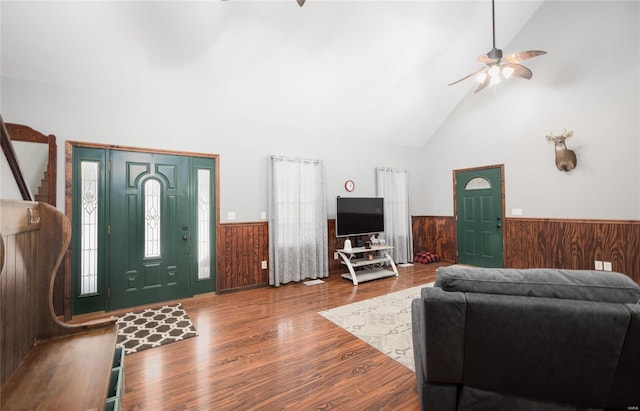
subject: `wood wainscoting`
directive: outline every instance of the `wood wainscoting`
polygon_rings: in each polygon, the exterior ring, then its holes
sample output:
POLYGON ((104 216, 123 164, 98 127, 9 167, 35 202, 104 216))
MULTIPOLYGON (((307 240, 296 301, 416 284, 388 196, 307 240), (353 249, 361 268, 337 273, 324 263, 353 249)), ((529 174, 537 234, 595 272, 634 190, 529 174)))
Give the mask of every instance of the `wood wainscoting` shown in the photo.
MULTIPOLYGON (((594 269, 594 260, 611 261, 613 270, 624 273, 640 284, 640 221, 506 218, 504 226, 504 237, 505 245, 504 266, 510 268, 521 268, 540 267, 574 269, 594 269)), ((220 225, 217 279, 217 291, 222 292, 268 285, 268 270, 261 269, 261 262, 269 259, 267 222, 246 223, 226 223, 220 225)), ((429 251, 438 254, 443 261, 455 262, 457 245, 455 234, 455 218, 451 216, 412 216, 414 252, 429 251)), ((334 258, 335 250, 342 247, 342 241, 335 236, 335 219, 328 219, 328 250, 329 272, 336 273, 344 271, 340 261, 334 258)))
POLYGON ((504 239, 506 247, 505 267, 517 268, 538 267, 547 267, 573 269, 593 269, 595 260, 611 262, 613 271, 624 273, 633 279, 636 283, 640 282, 640 221, 543 219, 507 218, 505 222, 504 239))
POLYGON ((431 252, 439 255, 443 261, 456 262, 456 250, 457 250, 455 234, 455 218, 443 216, 412 216, 412 225, 413 245, 414 253, 425 251, 431 252))
MULTIPOLYGON (((611 262, 613 271, 624 273, 640 285, 640 221, 596 220, 521 218, 506 218, 503 231, 505 245, 504 266, 510 268, 524 268, 541 267, 575 269, 593 269, 595 260, 611 262)), ((437 253, 445 261, 456 261, 456 253, 455 218, 446 216, 412 216, 414 252, 425 250, 437 253)))
MULTIPOLYGON (((268 285, 268 269, 261 269, 261 261, 269 261, 269 250, 268 245, 269 239, 267 222, 249 222, 245 223, 228 223, 220 224, 218 247, 217 284, 217 293, 229 291, 264 286, 268 285)), ((338 240, 335 234, 335 219, 330 219, 327 226, 328 236, 328 250, 329 272, 339 272, 343 269, 339 260, 334 259, 334 253, 338 246, 338 240)))
POLYGON ((217 293, 233 290, 250 288, 268 285, 268 269, 261 269, 261 261, 269 261, 268 234, 268 222, 248 222, 246 223, 227 223, 219 225, 219 237, 217 241, 218 250, 216 280, 216 289, 217 293))

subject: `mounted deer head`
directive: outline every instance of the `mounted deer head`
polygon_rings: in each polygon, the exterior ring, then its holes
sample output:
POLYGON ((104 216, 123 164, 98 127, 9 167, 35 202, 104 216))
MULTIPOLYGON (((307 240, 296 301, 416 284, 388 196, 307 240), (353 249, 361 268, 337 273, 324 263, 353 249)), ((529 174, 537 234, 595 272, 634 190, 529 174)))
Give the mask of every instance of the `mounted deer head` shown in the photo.
POLYGON ((565 142, 566 139, 572 137, 574 131, 567 132, 566 127, 562 135, 554 136, 551 131, 545 138, 549 141, 553 141, 555 145, 555 164, 560 171, 569 171, 575 168, 577 163, 577 158, 574 151, 567 149, 565 142))

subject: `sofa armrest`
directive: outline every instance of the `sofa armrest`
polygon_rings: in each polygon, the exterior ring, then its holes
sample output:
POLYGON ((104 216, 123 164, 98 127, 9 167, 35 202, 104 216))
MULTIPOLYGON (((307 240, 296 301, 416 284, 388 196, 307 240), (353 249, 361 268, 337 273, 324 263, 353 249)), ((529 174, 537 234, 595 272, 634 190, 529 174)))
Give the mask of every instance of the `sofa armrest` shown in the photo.
POLYGON ((616 373, 607 404, 610 408, 626 410, 640 409, 640 318, 640 305, 636 304, 627 304, 626 307, 631 313, 631 320, 617 368, 616 373))
POLYGON ((466 299, 464 293, 454 292, 445 292, 441 289, 429 287, 421 290, 421 308, 423 312, 424 323, 421 328, 421 338, 425 343, 422 354, 424 371, 427 381, 441 383, 461 383, 463 379, 466 309, 466 299))

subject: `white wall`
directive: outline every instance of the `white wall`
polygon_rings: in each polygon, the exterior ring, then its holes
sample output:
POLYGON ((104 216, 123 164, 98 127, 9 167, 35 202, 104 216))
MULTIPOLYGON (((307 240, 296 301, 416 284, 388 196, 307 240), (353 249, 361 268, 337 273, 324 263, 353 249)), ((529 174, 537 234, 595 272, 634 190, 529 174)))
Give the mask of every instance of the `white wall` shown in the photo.
MULTIPOLYGON (((64 198, 64 149, 66 140, 220 154, 221 221, 226 221, 227 212, 234 211, 238 221, 257 221, 267 209, 267 159, 270 154, 295 156, 325 160, 329 217, 335 216, 335 195, 345 195, 344 180, 354 179, 357 189, 350 195, 375 196, 374 173, 375 166, 406 168, 415 159, 415 150, 381 142, 380 135, 392 131, 401 139, 401 131, 376 113, 381 105, 377 99, 363 100, 358 91, 374 85, 394 104, 386 89, 397 84, 357 70, 360 64, 374 63, 403 70, 402 58, 415 59, 410 55, 390 59, 374 54, 363 56, 356 47, 370 29, 388 43, 384 48, 392 51, 397 39, 387 36, 375 22, 385 18, 384 10, 371 3, 359 30, 348 39, 346 34, 353 24, 346 16, 358 14, 357 4, 326 3, 301 9, 293 2, 238 3, 212 2, 40 2, 36 3, 2 2, 2 114, 6 122, 25 124, 44 133, 58 137, 58 199, 64 198), (326 52, 331 49, 353 61, 346 65, 326 52)), ((412 87, 419 73, 409 73, 404 87, 412 87)), ((397 103, 394 109, 402 114, 403 106, 397 103)))
MULTIPOLYGON (((503 23, 498 18, 498 44, 506 53, 527 49, 544 49, 550 54, 525 62, 534 72, 533 80, 513 79, 497 89, 474 94, 472 80, 446 88, 466 68, 448 63, 457 48, 473 48, 461 38, 449 38, 446 20, 459 32, 475 13, 477 2, 402 2, 396 6, 383 2, 317 2, 300 9, 285 2, 231 2, 153 3, 95 2, 2 2, 2 67, 0 107, 5 121, 25 124, 58 138, 58 198, 63 198, 64 144, 67 140, 220 154, 221 170, 221 219, 234 210, 239 221, 257 221, 267 206, 267 159, 270 153, 326 160, 328 213, 335 215, 335 195, 346 195, 342 185, 347 178, 356 181, 355 195, 375 195, 374 167, 383 166, 409 169, 413 215, 453 215, 452 169, 505 163, 507 216, 512 208, 522 208, 527 217, 640 219, 640 63, 640 14, 638 2, 546 1, 538 8, 526 27, 508 44, 501 44, 503 23), (422 149, 407 147, 417 130, 428 130, 424 119, 441 117, 432 106, 442 102, 425 90, 435 84, 452 96, 467 88, 470 92, 431 137, 427 131, 422 149), (568 145, 578 153, 578 168, 570 173, 559 173, 553 162, 553 146, 544 139, 551 129, 558 134, 564 126, 575 132, 568 145), (205 14, 209 8, 238 12, 232 20, 225 14, 205 14), (455 3, 453 9, 435 13, 433 8, 455 3), (435 75, 427 70, 433 65, 448 72, 435 75), (436 54, 422 55, 435 44, 436 54), (427 33, 425 28, 433 26, 439 30, 427 33)), ((520 2, 497 2, 498 17, 505 6, 520 10, 520 2)), ((534 13, 539 1, 527 8, 534 13)), ((482 12, 483 24, 490 18, 482 12)))
POLYGON ((9 164, 6 159, 3 152, 0 151, 0 198, 4 199, 19 200, 23 200, 19 189, 12 174, 9 164))
POLYGON ((48 160, 48 155, 49 149, 48 144, 28 142, 24 141, 14 141, 12 142, 17 158, 22 160, 20 164, 26 184, 33 195, 37 193, 45 173, 48 160))
POLYGON ((453 215, 452 170, 457 169, 505 163, 506 216, 510 216, 512 208, 522 208, 524 217, 606 219, 640 219, 640 50, 640 2, 546 1, 520 33, 509 45, 499 45, 507 53, 531 49, 545 50, 549 54, 524 62, 534 73, 532 80, 512 79, 496 88, 473 94, 474 79, 456 86, 469 88, 471 92, 453 112, 421 151, 420 157, 424 165, 420 179, 412 184, 413 209, 429 215, 453 215), (560 172, 555 168, 553 144, 546 141, 545 136, 551 130, 558 135, 564 127, 575 132, 566 144, 577 153, 578 167, 570 172, 560 172))
MULTIPOLYGON (((335 199, 336 195, 375 196, 375 167, 380 166, 406 169, 416 158, 415 150, 396 146, 345 139, 338 143, 313 129, 292 129, 277 125, 241 119, 219 118, 216 113, 195 110, 197 95, 184 96, 190 104, 176 103, 175 98, 159 99, 137 96, 131 100, 116 99, 111 96, 7 78, 2 79, 3 116, 6 121, 28 125, 36 130, 56 136, 58 147, 58 198, 64 198, 64 148, 66 140, 216 154, 220 155, 220 185, 221 221, 226 221, 227 211, 234 211, 238 221, 259 221, 262 211, 267 211, 267 184, 268 156, 273 154, 325 160, 329 218, 335 217, 335 199), (355 180, 356 188, 353 193, 346 193, 343 182, 348 179, 355 180)), ((58 207, 63 209, 64 205, 60 200, 58 207)))

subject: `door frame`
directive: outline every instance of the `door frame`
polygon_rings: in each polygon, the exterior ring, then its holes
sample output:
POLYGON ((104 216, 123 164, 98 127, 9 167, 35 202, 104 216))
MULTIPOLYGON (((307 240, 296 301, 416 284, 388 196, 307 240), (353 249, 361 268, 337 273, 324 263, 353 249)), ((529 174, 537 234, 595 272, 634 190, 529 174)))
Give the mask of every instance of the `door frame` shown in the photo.
POLYGON ((457 185, 457 179, 458 173, 491 169, 500 169, 500 176, 501 206, 502 236, 502 265, 504 266, 506 247, 504 235, 504 228, 506 223, 505 218, 505 195, 504 172, 504 164, 496 164, 494 165, 481 166, 462 169, 454 169, 452 173, 453 179, 453 196, 454 218, 455 223, 454 228, 455 250, 456 248, 455 262, 458 263, 459 248, 458 239, 458 224, 457 195, 456 189, 457 185))
MULTIPOLYGON (((215 242, 216 266, 215 293, 219 288, 219 276, 218 274, 220 242, 220 199, 219 154, 214 154, 184 151, 137 147, 95 143, 67 140, 65 143, 65 192, 64 196, 65 214, 71 224, 73 221, 73 151, 74 147, 92 148, 106 150, 115 150, 136 152, 140 152, 150 154, 163 154, 214 159, 214 171, 215 175, 213 180, 215 201, 215 242)), ((64 257, 64 285, 63 308, 64 319, 68 321, 72 319, 72 304, 73 298, 72 291, 72 250, 70 246, 64 257)))

